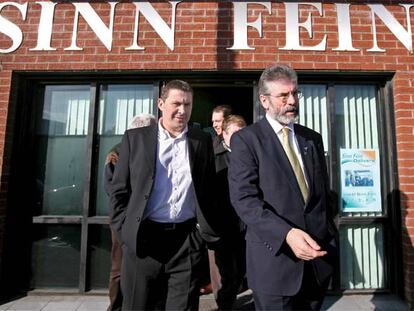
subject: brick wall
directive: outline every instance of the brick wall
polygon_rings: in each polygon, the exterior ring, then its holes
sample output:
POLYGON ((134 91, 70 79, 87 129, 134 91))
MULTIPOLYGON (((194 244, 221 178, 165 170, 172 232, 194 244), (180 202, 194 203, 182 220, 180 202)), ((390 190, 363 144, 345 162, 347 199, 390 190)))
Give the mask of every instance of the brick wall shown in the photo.
MULTIPOLYGON (((233 43, 233 8, 231 3, 213 2, 184 2, 177 5, 176 15, 175 48, 172 52, 144 18, 140 16, 138 44, 145 47, 145 51, 129 51, 124 49, 133 43, 135 7, 132 3, 120 3, 116 6, 113 35, 112 51, 108 51, 82 17, 79 18, 77 45, 84 51, 69 51, 63 50, 71 45, 72 30, 75 10, 73 5, 65 2, 56 4, 51 45, 56 51, 30 51, 37 43, 41 6, 29 0, 25 22, 17 9, 9 6, 2 10, 1 15, 19 26, 24 34, 23 44, 14 52, 0 55, 0 167, 2 171, 0 189, 0 256, 5 213, 7 205, 4 198, 7 191, 9 157, 4 156, 8 110, 10 95, 11 75, 13 71, 71 71, 168 70, 260 70, 269 65, 280 62, 289 64, 297 69, 315 71, 386 71, 395 73, 393 84, 398 161, 402 209, 405 291, 408 301, 414 301, 414 152, 414 108, 414 57, 377 17, 378 46, 387 50, 383 53, 366 51, 373 46, 370 9, 364 4, 352 5, 350 9, 352 30, 353 46, 361 51, 332 51, 338 46, 337 19, 335 4, 323 4, 323 17, 313 7, 303 6, 300 15, 303 22, 310 11, 313 15, 313 35, 310 39, 305 29, 301 29, 302 45, 316 45, 327 35, 327 51, 289 51, 278 49, 285 45, 285 8, 282 2, 272 2, 272 16, 263 5, 249 4, 249 21, 253 21, 262 13, 263 37, 250 27, 248 44, 256 50, 241 51, 227 50, 233 43)), ((384 5, 407 28, 405 10, 395 1, 376 1, 384 5)), ((110 10, 108 4, 94 1, 93 7, 107 26, 109 20, 110 10)), ((171 21, 171 5, 163 2, 152 4, 164 20, 171 21)), ((8 48, 12 41, 0 32, 0 48, 8 48)), ((414 9, 410 13, 412 26, 414 23, 414 9)), ((26 3, 20 0, 15 3, 26 3)))

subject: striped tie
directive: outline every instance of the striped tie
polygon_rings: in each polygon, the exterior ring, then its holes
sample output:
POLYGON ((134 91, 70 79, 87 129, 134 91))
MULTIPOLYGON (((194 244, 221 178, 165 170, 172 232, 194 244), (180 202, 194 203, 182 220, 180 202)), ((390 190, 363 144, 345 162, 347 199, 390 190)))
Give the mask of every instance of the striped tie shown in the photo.
POLYGON ((289 137, 289 133, 290 129, 288 127, 284 127, 282 130, 283 134, 283 147, 295 174, 296 178, 302 194, 304 200, 306 203, 308 196, 308 189, 305 180, 303 172, 298 159, 290 143, 289 137))

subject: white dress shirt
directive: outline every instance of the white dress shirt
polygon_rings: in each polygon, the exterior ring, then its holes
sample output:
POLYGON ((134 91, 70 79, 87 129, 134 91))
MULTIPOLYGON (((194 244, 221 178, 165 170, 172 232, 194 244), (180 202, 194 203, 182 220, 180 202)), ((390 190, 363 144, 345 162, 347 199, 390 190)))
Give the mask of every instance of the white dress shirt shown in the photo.
POLYGON ((306 185, 309 187, 309 185, 304 167, 302 158, 299 147, 294 130, 294 128, 293 123, 288 124, 290 125, 284 126, 274 119, 266 114, 266 118, 270 124, 277 136, 282 146, 283 146, 283 134, 282 130, 284 127, 288 127, 290 129, 289 134, 289 141, 299 161, 303 174, 305 178, 306 185))
POLYGON ((174 138, 162 127, 160 118, 158 129, 158 136, 156 166, 156 171, 154 185, 149 200, 148 204, 144 212, 144 219, 147 218, 153 221, 165 223, 179 223, 187 220, 196 217, 196 206, 197 202, 193 185, 190 167, 187 135, 188 127, 178 136, 174 138))

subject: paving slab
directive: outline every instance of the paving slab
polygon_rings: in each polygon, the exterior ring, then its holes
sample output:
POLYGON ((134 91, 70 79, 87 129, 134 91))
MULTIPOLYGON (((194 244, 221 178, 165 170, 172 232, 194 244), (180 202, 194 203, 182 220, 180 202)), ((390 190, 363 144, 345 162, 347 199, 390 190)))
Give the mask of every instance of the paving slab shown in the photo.
MULTIPOLYGON (((0 311, 8 310, 21 311, 27 310, 32 311, 105 311, 109 303, 108 297, 104 295, 32 295, 31 295, 0 305, 0 311)), ((408 311, 409 309, 406 303, 398 297, 394 295, 369 295, 354 295, 332 296, 327 296, 321 310, 338 311, 367 311, 371 310, 382 311, 408 311)), ((239 295, 235 304, 233 310, 254 310, 254 305, 251 291, 247 291, 239 295)), ((199 311, 213 311, 217 309, 214 297, 211 293, 210 295, 200 296, 200 306, 199 311)))

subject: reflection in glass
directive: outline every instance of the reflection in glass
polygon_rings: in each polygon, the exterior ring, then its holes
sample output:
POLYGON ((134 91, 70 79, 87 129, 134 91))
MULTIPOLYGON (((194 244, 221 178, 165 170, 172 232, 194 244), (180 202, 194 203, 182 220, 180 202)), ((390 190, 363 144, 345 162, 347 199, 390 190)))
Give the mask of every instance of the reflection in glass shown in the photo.
POLYGON ((149 85, 105 85, 101 87, 100 97, 99 132, 99 151, 98 174, 97 188, 96 209, 96 215, 108 215, 108 199, 103 188, 103 174, 106 156, 113 147, 121 142, 121 138, 134 116, 141 113, 144 113, 156 115, 156 109, 153 99, 153 84, 149 85))
POLYGON ((312 129, 321 134, 323 141, 325 152, 328 152, 329 148, 328 139, 328 119, 327 104, 326 85, 304 84, 299 86, 300 90, 302 91, 303 95, 299 100, 299 124, 303 125, 312 129))
POLYGON ((92 289, 96 289, 107 288, 108 284, 111 261, 111 232, 108 225, 91 225, 89 232, 89 262, 90 280, 90 284, 92 289))
POLYGON ((369 225, 359 226, 355 225, 341 226, 340 231, 340 249, 341 289, 380 289, 385 288, 386 281, 385 270, 384 230, 382 224, 369 225))
POLYGON ((89 86, 46 86, 43 108, 37 113, 35 134, 36 166, 36 209, 33 215, 81 215, 82 207, 83 193, 85 170, 86 138, 88 126, 89 99, 90 95, 89 86))
POLYGON ((80 238, 81 230, 80 226, 68 225, 35 225, 32 248, 32 287, 37 288, 58 288, 62 287, 67 288, 78 288, 79 284, 80 248, 80 238))

